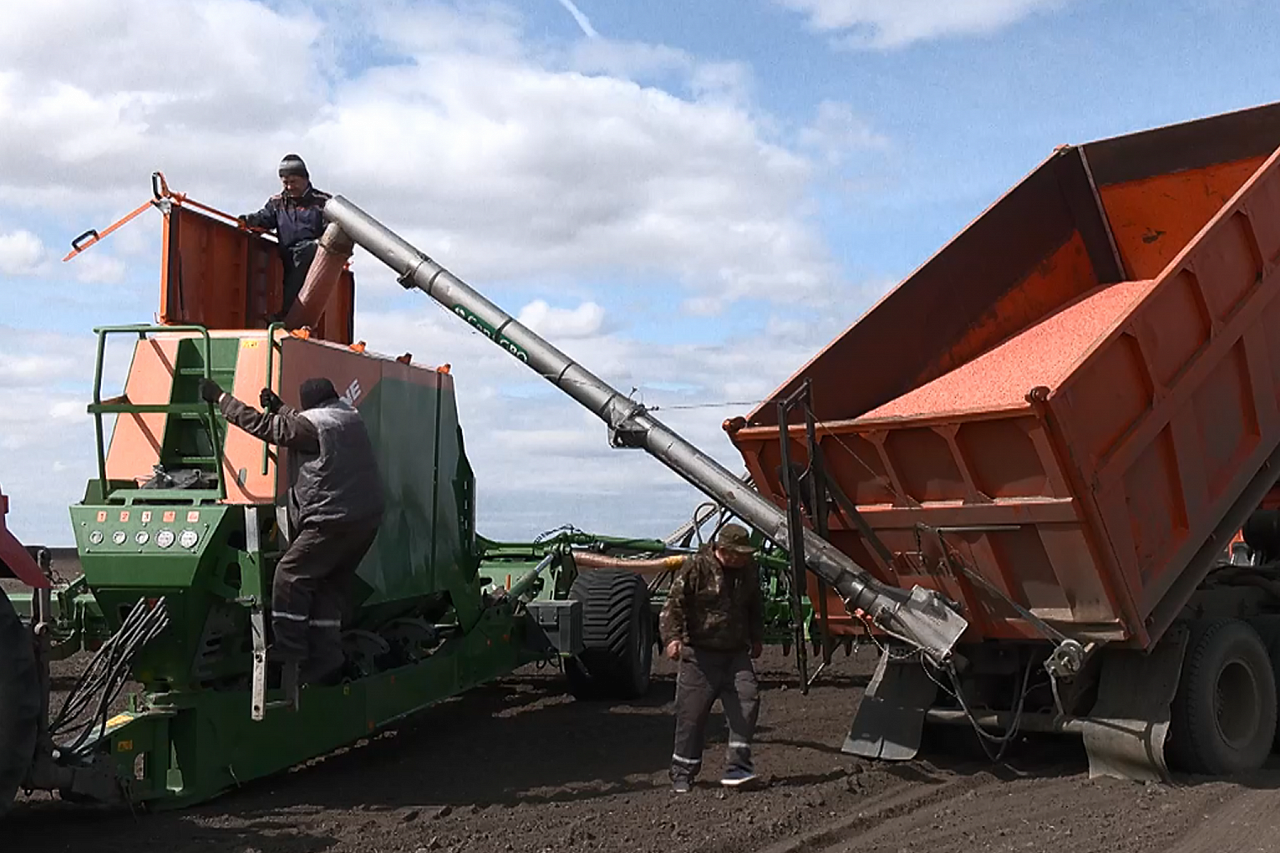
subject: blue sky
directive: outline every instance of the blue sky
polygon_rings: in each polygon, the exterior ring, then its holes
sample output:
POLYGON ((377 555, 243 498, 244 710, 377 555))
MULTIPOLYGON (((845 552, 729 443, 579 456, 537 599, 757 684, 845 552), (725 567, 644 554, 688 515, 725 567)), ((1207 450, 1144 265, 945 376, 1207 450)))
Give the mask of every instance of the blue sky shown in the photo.
MULTIPOLYGON (((92 469, 92 427, 82 412, 92 374, 92 325, 148 320, 156 307, 159 217, 151 212, 70 264, 59 262, 72 236, 102 226, 147 198, 149 171, 163 168, 175 189, 236 212, 256 208, 275 188, 275 165, 286 150, 303 154, 318 186, 350 197, 616 385, 668 410, 669 421, 733 468, 739 463, 717 425, 747 407, 708 405, 761 398, 1057 146, 1278 100, 1280 9, 1262 0, 715 0, 460 2, 203 0, 156 5, 139 0, 59 0, 9 11, 5 25, 15 49, 0 59, 0 288, 0 385, 10 402, 0 418, 0 483, 12 497, 14 530, 31 541, 67 542, 67 513, 92 469)), ((369 257, 357 255, 358 333, 373 349, 453 364, 468 442, 480 482, 482 532, 520 537, 568 522, 618 533, 665 534, 700 498, 651 459, 607 450, 600 425, 424 299, 404 292, 369 257)))

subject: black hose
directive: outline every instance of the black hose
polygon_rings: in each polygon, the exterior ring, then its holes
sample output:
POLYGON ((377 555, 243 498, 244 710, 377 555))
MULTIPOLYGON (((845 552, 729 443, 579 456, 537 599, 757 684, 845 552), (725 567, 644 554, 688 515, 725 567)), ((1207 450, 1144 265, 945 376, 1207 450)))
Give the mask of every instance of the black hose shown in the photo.
POLYGON ((1013 711, 1014 718, 1009 730, 1003 735, 993 735, 985 731, 980 725, 965 699, 958 676, 953 666, 948 666, 947 670, 954 689, 954 694, 974 730, 979 737, 979 742, 984 752, 993 763, 999 763, 1003 758, 1009 746, 1020 731, 1024 702, 1028 692, 1030 676, 1035 661, 1029 658, 1013 711), (988 743, 1000 745, 998 751, 993 753, 988 743))

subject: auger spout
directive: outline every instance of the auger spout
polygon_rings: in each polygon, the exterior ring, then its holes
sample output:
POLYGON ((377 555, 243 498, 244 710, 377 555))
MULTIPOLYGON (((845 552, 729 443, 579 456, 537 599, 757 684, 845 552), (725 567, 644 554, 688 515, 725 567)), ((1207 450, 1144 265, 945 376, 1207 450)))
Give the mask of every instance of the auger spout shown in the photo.
MULTIPOLYGON (((402 286, 421 290, 606 422, 613 446, 643 448, 699 490, 750 523, 775 542, 788 542, 787 518, 784 512, 652 415, 514 319, 488 299, 339 194, 325 204, 325 218, 342 229, 348 237, 396 272, 402 286)), ((811 531, 804 530, 807 567, 838 591, 849 611, 861 610, 887 631, 919 648, 937 662, 945 662, 968 624, 955 606, 935 591, 916 586, 910 593, 879 583, 856 562, 811 531)))

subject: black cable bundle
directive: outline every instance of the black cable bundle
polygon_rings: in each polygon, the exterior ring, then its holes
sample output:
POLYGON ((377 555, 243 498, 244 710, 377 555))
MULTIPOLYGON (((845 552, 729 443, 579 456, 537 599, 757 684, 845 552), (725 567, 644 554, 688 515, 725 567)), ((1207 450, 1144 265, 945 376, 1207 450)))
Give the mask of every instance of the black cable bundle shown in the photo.
POLYGON ((144 598, 135 603, 118 631, 102 645, 69 694, 50 725, 50 734, 59 739, 71 738, 62 748, 75 752, 84 747, 91 737, 105 730, 110 708, 129 679, 131 662, 139 651, 166 628, 169 622, 164 598, 159 598, 152 607, 144 598), (85 712, 92 705, 94 709, 91 715, 85 717, 85 712))

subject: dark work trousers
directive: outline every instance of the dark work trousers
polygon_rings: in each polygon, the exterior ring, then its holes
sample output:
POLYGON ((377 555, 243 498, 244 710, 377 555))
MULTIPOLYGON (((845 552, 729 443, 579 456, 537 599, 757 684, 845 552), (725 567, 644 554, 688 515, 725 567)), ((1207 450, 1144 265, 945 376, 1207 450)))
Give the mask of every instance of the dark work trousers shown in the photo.
POLYGON ((343 663, 341 632, 350 581, 373 542, 378 529, 378 523, 362 522, 355 524, 334 523, 304 527, 292 541, 276 567, 272 592, 273 653, 277 660, 302 662, 302 678, 324 675, 343 663))
POLYGON ((720 699, 729 728, 727 764, 752 771, 751 745, 757 723, 759 706, 757 681, 750 657, 746 650, 729 652, 684 647, 681 651, 677 679, 675 707, 676 729, 670 774, 673 781, 681 778, 692 781, 700 771, 707 723, 716 698, 720 699))
POLYGON ((284 269, 283 286, 283 304, 279 316, 283 319, 296 300, 305 282, 306 276, 317 250, 317 242, 313 240, 304 240, 287 248, 282 252, 284 269))

